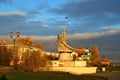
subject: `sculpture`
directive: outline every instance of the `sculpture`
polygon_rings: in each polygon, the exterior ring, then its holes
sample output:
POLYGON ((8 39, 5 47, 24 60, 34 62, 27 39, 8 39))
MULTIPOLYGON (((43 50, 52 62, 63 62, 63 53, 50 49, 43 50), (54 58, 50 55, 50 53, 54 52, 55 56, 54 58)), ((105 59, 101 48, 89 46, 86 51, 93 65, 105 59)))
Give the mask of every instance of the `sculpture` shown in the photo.
POLYGON ((81 49, 77 49, 73 48, 67 44, 67 35, 66 28, 64 28, 63 33, 62 31, 61 35, 56 35, 58 36, 57 45, 57 49, 59 54, 60 52, 60 60, 72 60, 73 59, 71 55, 72 52, 80 53, 81 51, 81 53, 85 51, 85 48, 81 49))
POLYGON ((57 45, 57 49, 59 53, 69 52, 67 53, 78 52, 76 53, 81 52, 85 51, 85 48, 81 49, 76 49, 72 47, 67 44, 67 33, 65 27, 61 35, 56 35, 58 36, 57 45))

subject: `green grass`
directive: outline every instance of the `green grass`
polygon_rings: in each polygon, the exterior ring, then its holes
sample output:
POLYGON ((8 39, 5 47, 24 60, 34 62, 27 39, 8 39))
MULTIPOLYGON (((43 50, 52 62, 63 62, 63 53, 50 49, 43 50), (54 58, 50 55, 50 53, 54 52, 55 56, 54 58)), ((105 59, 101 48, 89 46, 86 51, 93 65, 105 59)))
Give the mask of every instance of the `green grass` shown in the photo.
MULTIPOLYGON (((73 75, 68 73, 56 72, 44 72, 34 73, 20 72, 10 72, 8 73, 0 73, 0 78, 2 75, 6 75, 4 76, 8 79, 6 80, 107 80, 105 78, 101 77, 96 77, 85 75, 73 75)), ((3 80, 5 80, 4 78, 3 80)))

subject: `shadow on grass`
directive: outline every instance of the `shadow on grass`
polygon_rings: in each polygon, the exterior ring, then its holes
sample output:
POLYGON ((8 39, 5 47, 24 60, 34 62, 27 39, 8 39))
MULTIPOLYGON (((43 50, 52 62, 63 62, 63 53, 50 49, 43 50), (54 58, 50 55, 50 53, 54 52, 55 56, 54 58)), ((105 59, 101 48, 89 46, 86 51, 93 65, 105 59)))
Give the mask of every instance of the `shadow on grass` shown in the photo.
POLYGON ((108 80, 106 78, 102 77, 93 76, 85 75, 75 75, 63 72, 39 72, 35 73, 21 72, 11 72, 7 73, 3 73, 6 75, 2 75, 1 73, 0 74, 1 75, 3 76, 1 77, 2 79, 0 80, 19 80, 17 79, 22 80, 108 80), (7 79, 6 77, 7 75, 7 79))
POLYGON ((2 75, 0 79, 1 80, 7 80, 6 76, 4 75, 2 75))

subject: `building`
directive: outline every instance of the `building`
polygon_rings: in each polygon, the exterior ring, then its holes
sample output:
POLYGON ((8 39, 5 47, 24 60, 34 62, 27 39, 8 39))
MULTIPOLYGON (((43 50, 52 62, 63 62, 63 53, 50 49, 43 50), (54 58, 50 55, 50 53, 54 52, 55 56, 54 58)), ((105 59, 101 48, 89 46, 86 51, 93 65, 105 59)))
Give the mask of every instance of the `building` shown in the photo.
POLYGON ((3 40, 1 40, 1 42, 0 46, 6 47, 8 51, 9 49, 11 51, 10 64, 10 65, 14 65, 16 62, 18 64, 24 61, 24 57, 26 53, 29 53, 29 55, 35 51, 37 51, 41 52, 41 55, 44 55, 44 51, 43 51, 39 48, 34 47, 32 46, 28 46, 20 43, 16 43, 15 45, 8 42, 9 41, 3 42, 3 40))
POLYGON ((111 65, 111 61, 107 59, 103 56, 103 57, 100 61, 100 63, 103 65, 107 65, 105 66, 109 65, 107 66, 111 65))

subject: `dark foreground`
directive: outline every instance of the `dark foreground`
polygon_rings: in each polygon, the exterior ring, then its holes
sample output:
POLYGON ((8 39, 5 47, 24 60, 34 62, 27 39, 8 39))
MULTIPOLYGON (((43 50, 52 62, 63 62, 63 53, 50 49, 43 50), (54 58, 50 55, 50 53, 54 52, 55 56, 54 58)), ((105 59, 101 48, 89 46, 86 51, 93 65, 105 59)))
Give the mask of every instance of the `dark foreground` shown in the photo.
POLYGON ((93 76, 89 75, 91 76, 87 75, 73 75, 68 73, 56 72, 44 72, 34 73, 20 72, 7 72, 3 73, 4 72, 0 73, 0 75, 1 79, 0 80, 103 80, 107 80, 107 79, 103 77, 93 76))
POLYGON ((113 72, 105 72, 93 74, 90 75, 94 76, 98 76, 105 77, 108 79, 106 80, 120 80, 120 71, 115 71, 113 72))

